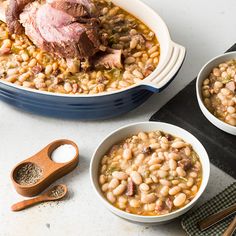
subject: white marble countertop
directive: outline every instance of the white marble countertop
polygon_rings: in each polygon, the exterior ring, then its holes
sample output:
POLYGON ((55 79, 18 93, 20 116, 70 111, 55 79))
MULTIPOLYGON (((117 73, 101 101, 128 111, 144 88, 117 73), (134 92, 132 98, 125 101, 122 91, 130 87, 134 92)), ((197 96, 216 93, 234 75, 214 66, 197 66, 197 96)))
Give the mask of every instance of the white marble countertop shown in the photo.
MULTIPOLYGON (((143 0, 161 15, 169 27, 173 40, 187 47, 187 57, 183 67, 173 83, 162 93, 151 97, 148 101, 136 110, 115 119, 106 121, 92 122, 68 121, 41 117, 25 113, 0 102, 0 159, 1 163, 0 172, 1 179, 0 184, 0 236, 50 235, 54 236, 75 235, 85 236, 90 235, 130 235, 159 235, 172 236, 185 235, 178 220, 170 224, 155 227, 136 225, 125 221, 108 212, 100 203, 90 186, 89 175, 89 164, 91 156, 96 146, 108 133, 121 126, 132 122, 147 121, 150 116, 193 79, 201 67, 206 61, 229 48, 236 41, 236 23, 235 19, 236 5, 235 0, 212 0, 208 1, 202 0, 181 0, 177 1, 169 0, 143 0), (66 138, 74 140, 80 147, 80 164, 78 168, 57 182, 67 184, 70 190, 70 198, 58 204, 54 203, 40 205, 15 214, 10 211, 10 205, 24 198, 15 192, 9 177, 11 170, 15 164, 36 152, 48 143, 59 138, 66 138)), ((199 202, 200 204, 211 197, 231 183, 233 179, 211 164, 211 176, 207 190, 199 202)))

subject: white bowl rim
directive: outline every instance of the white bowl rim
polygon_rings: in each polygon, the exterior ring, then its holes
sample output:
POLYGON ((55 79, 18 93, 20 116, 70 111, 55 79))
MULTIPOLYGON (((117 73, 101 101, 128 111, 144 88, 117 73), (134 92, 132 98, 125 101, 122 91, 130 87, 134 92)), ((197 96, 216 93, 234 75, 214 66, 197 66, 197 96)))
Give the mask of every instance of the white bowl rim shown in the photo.
MULTIPOLYGON (((154 71, 148 76, 144 78, 141 82, 137 83, 134 84, 122 89, 120 89, 116 91, 106 91, 96 94, 63 94, 50 92, 46 91, 42 91, 17 85, 0 79, 0 83, 4 84, 11 87, 21 90, 25 92, 29 92, 33 94, 37 94, 44 95, 60 97, 73 98, 93 98, 110 95, 121 93, 128 90, 133 88, 142 86, 145 87, 151 87, 151 85, 148 85, 142 82, 144 82, 154 75, 157 70, 159 70, 159 64, 158 64, 154 71)), ((170 36, 169 30, 166 24, 159 14, 151 8, 151 7, 140 0, 135 0, 137 1, 148 9, 159 18, 162 23, 162 26, 168 39, 168 43, 170 48, 171 47, 171 43, 173 43, 170 36)), ((139 19, 138 15, 136 17, 139 19)))
POLYGON ((94 190, 99 198, 102 200, 103 204, 105 204, 107 208, 111 208, 116 212, 120 213, 120 214, 125 216, 123 217, 129 219, 133 217, 137 219, 161 219, 169 217, 174 218, 176 217, 171 217, 180 212, 183 211, 192 205, 198 200, 205 190, 207 186, 209 180, 210 174, 210 163, 208 155, 206 150, 199 140, 196 137, 186 130, 178 126, 170 124, 171 123, 162 122, 146 121, 144 122, 138 122, 129 124, 121 127, 115 130, 106 136, 99 144, 93 154, 90 163, 90 181, 94 190), (110 139, 108 138, 117 132, 130 127, 132 126, 141 125, 143 124, 157 124, 171 127, 176 128, 186 133, 192 137, 204 151, 204 153, 205 154, 201 155, 206 157, 207 166, 203 167, 203 164, 201 169, 205 168, 206 175, 205 178, 205 183, 203 186, 203 180, 202 182, 196 196, 188 204, 181 208, 177 210, 167 214, 156 216, 146 216, 129 213, 118 208, 117 208, 108 202, 97 190, 95 185, 93 181, 93 177, 94 175, 92 171, 92 167, 95 159, 95 155, 100 146, 102 145, 105 140, 110 139))
MULTIPOLYGON (((199 92, 200 82, 202 86, 203 81, 200 81, 201 74, 202 74, 205 69, 207 69, 210 64, 216 60, 221 58, 222 57, 235 54, 235 60, 236 58, 236 51, 232 52, 229 52, 216 56, 204 64, 204 65, 198 74, 196 84, 197 97, 199 102, 201 103, 202 107, 201 107, 214 121, 219 123, 223 126, 228 129, 231 129, 236 131, 236 127, 228 124, 225 122, 221 120, 215 116, 208 110, 204 104, 202 98, 200 90, 199 92)), ((212 123, 212 121, 208 119, 211 123, 212 123)))

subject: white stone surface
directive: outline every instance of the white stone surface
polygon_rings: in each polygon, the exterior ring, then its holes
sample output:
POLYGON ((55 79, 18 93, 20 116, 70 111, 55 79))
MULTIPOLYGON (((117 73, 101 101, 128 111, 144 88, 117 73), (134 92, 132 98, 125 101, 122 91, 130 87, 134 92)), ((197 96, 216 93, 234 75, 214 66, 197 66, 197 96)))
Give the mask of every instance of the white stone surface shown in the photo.
MULTIPOLYGON (((150 116, 193 79, 203 64, 208 60, 224 51, 236 41, 236 23, 235 19, 236 5, 235 0, 212 0, 208 1, 200 0, 183 0, 179 1, 167 0, 146 0, 144 1, 161 15, 169 27, 173 40, 187 47, 187 57, 183 67, 174 82, 161 94, 155 95, 144 104, 136 110, 118 118, 106 121, 92 122, 69 121, 46 118, 24 113, 0 102, 0 209, 0 236, 39 236, 43 235, 62 236, 78 235, 82 236, 93 235, 124 235, 131 236, 146 235, 171 236, 185 235, 178 220, 170 224, 155 227, 136 225, 125 221, 113 215, 102 206, 91 188, 89 178, 89 164, 92 153, 103 137, 116 128, 129 123, 148 120, 150 116), (74 140, 80 147, 80 164, 78 168, 66 177, 62 178, 57 182, 67 184, 70 190, 70 198, 63 202, 43 204, 18 213, 10 212, 10 205, 24 198, 16 193, 9 178, 11 170, 16 163, 32 155, 48 143, 59 138, 66 138, 74 140)), ((199 203, 203 202, 211 197, 231 183, 233 179, 216 167, 211 166, 212 170, 209 185, 199 203)))

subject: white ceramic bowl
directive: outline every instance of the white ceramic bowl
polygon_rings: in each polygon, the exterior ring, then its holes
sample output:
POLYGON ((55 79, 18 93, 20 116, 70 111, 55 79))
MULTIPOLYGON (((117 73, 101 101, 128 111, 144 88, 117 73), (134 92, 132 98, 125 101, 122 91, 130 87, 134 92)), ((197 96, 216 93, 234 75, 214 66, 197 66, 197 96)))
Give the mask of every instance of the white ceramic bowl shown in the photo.
POLYGON ((197 99, 201 110, 207 119, 214 125, 220 129, 224 131, 233 135, 236 135, 236 127, 230 125, 222 121, 213 115, 205 106, 203 102, 201 90, 202 84, 204 80, 208 77, 214 67, 216 67, 220 64, 228 60, 232 59, 236 59, 236 52, 230 52, 218 56, 207 62, 203 67, 199 73, 197 79, 196 83, 196 87, 197 99))
POLYGON ((125 126, 113 132, 109 135, 103 140, 95 151, 92 158, 90 165, 90 176, 92 185, 96 193, 100 200, 110 211, 119 216, 127 220, 142 223, 164 223, 169 221, 183 214, 192 208, 204 191, 207 185, 210 173, 210 165, 208 156, 206 151, 200 142, 192 135, 188 132, 183 129, 173 125, 165 123, 157 122, 142 122, 125 126), (104 198, 103 194, 100 189, 98 181, 98 170, 100 161, 103 156, 113 145, 134 134, 136 134, 141 131, 154 131, 159 130, 173 135, 181 138, 192 145, 194 149, 199 156, 200 160, 202 164, 203 172, 203 178, 202 183, 198 192, 194 199, 188 204, 182 208, 169 214, 164 215, 160 216, 142 216, 128 213, 119 209, 115 207, 111 204, 104 198))

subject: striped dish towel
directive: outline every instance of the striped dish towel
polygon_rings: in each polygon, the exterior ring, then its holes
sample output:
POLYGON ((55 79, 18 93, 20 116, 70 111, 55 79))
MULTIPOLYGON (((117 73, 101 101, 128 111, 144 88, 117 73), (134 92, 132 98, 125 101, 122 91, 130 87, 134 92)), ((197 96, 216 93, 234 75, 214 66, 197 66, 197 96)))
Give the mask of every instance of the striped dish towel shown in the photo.
MULTIPOLYGON (((183 228, 189 236, 221 236, 233 219, 235 215, 236 214, 233 214, 215 225, 203 231, 200 231, 198 227, 197 223, 208 216, 213 214, 236 203, 236 182, 235 182, 228 187, 217 195, 211 199, 209 200, 198 208, 186 214, 182 219, 181 223, 183 228)), ((236 235, 236 233, 233 234, 236 235)))

